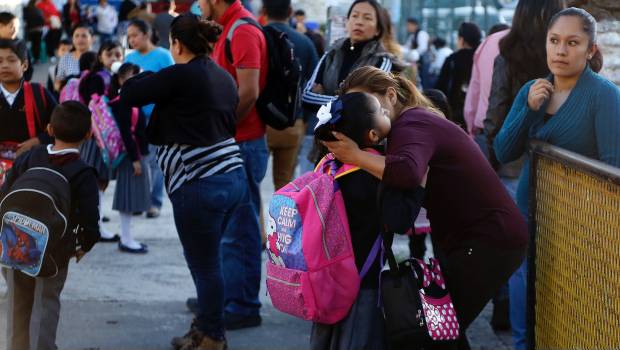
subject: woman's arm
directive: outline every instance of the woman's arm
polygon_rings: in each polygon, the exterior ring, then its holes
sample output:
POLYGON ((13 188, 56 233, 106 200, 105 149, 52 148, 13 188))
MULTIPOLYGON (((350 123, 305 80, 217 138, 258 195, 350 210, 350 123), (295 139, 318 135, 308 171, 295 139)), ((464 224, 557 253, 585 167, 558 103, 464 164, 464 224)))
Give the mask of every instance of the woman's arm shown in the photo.
POLYGON ((126 81, 121 89, 120 95, 123 102, 128 106, 139 107, 164 101, 170 98, 175 89, 177 79, 181 79, 186 78, 190 79, 196 77, 185 77, 174 69, 176 65, 162 70, 157 73, 149 72, 144 72, 137 75, 126 81))
POLYGON ((425 185, 430 160, 436 151, 437 137, 431 132, 431 128, 423 122, 412 122, 406 126, 391 130, 389 152, 387 156, 376 155, 360 150, 356 143, 341 133, 333 133, 339 141, 327 142, 322 142, 335 156, 339 160, 345 163, 358 166, 389 185, 400 189, 411 190, 421 185, 425 185))
POLYGON ((527 151, 527 142, 529 138, 528 132, 533 120, 537 114, 544 113, 544 109, 541 108, 538 112, 531 110, 528 105, 528 96, 530 88, 533 82, 529 82, 523 86, 515 99, 511 109, 493 143, 493 147, 497 160, 503 164, 516 160, 522 156, 527 151))
POLYGON ((338 139, 338 141, 322 141, 321 143, 340 161, 346 164, 357 166, 361 168, 377 178, 382 180, 385 167, 385 156, 373 154, 362 150, 359 147, 352 139, 341 133, 333 132, 334 137, 338 139))
POLYGON ((620 167, 620 90, 614 86, 610 86, 605 88, 601 94, 596 100, 598 103, 595 119, 595 132, 597 145, 599 156, 599 160, 615 167, 620 167))

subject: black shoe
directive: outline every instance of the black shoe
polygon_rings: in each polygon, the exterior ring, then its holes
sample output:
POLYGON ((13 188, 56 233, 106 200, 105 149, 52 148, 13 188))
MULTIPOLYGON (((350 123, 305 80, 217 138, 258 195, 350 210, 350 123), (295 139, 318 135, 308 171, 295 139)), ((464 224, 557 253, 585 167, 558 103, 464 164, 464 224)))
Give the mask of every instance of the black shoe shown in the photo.
POLYGON ((102 218, 102 222, 106 223, 109 222, 110 222, 110 218, 106 216, 103 216, 102 218))
POLYGON ((258 315, 248 315, 248 316, 230 313, 226 312, 224 316, 226 330, 236 330, 260 326, 262 322, 262 318, 258 315))
POLYGON ((135 216, 141 216, 143 212, 133 212, 132 215, 135 216))
POLYGON ((506 300, 496 301, 493 304, 493 311, 491 321, 489 322, 491 326, 494 331, 510 331, 511 327, 509 315, 509 301, 507 298, 506 300))
POLYGON ((148 218, 156 218, 160 216, 160 209, 156 208, 157 207, 152 207, 147 211, 146 216, 148 218))
POLYGON ((198 303, 197 298, 188 298, 186 301, 186 306, 191 313, 196 314, 198 309, 198 303))
POLYGON ((129 247, 123 244, 119 241, 118 246, 119 250, 122 252, 134 254, 145 254, 149 251, 148 250, 146 245, 141 243, 140 245, 141 247, 136 249, 132 248, 129 247))
POLYGON ((120 240, 120 236, 117 234, 116 234, 109 238, 100 237, 99 242, 106 243, 112 243, 119 242, 120 240))

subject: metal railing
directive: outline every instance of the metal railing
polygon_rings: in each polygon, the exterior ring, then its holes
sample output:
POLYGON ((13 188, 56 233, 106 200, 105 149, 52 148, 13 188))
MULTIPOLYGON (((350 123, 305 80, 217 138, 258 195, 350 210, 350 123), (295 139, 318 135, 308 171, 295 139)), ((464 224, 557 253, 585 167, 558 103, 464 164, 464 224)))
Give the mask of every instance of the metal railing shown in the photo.
POLYGON ((532 147, 532 157, 530 177, 530 209, 529 218, 531 238, 528 256, 528 346, 529 350, 564 349, 620 349, 620 169, 541 142, 533 142, 532 147))

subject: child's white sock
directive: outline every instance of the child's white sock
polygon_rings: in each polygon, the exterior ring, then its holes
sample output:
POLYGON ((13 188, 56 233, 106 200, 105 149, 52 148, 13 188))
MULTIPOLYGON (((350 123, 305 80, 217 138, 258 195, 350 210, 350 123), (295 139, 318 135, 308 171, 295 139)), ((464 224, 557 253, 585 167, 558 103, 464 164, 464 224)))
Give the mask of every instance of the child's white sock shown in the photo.
POLYGON ((103 205, 103 201, 104 195, 103 191, 99 191, 99 211, 100 213, 99 226, 101 237, 105 239, 109 239, 114 237, 114 233, 110 231, 103 226, 103 209, 102 211, 103 205))
POLYGON ((120 212, 121 234, 121 243, 125 246, 132 249, 141 249, 141 244, 133 239, 131 232, 131 221, 132 217, 131 213, 120 212))

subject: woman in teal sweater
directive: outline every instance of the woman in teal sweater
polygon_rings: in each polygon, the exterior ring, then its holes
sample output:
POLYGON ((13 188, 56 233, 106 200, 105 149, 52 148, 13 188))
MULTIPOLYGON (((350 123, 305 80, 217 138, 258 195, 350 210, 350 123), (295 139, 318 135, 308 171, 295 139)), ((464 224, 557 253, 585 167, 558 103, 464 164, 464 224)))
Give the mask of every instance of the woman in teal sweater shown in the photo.
MULTIPOLYGON (((596 22, 590 14, 583 10, 575 8, 570 8, 560 12, 552 18, 548 29, 546 46, 547 62, 551 75, 545 79, 530 81, 522 87, 502 128, 494 142, 497 158, 503 164, 517 159, 527 152, 528 142, 534 138, 606 163, 620 168, 620 90, 612 83, 596 73, 602 68, 602 57, 596 45, 596 22)), ((515 339, 519 338, 519 332, 525 332, 525 301, 526 277, 525 264, 510 279, 511 322, 523 324, 513 326, 515 339)), ((527 217, 530 166, 528 160, 524 165, 520 178, 517 194, 517 204, 523 215, 527 217)), ((519 349, 521 344, 517 341, 516 348, 519 349)))

